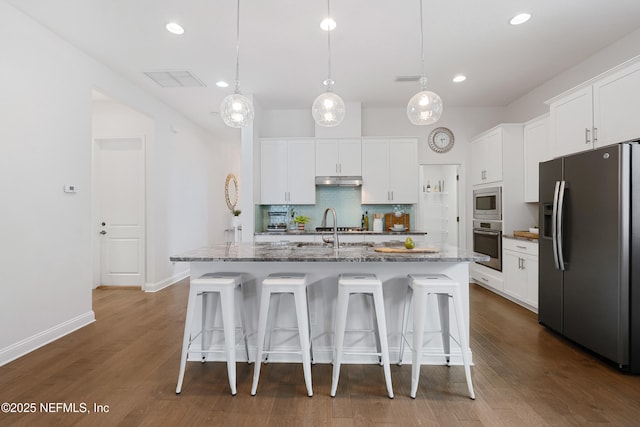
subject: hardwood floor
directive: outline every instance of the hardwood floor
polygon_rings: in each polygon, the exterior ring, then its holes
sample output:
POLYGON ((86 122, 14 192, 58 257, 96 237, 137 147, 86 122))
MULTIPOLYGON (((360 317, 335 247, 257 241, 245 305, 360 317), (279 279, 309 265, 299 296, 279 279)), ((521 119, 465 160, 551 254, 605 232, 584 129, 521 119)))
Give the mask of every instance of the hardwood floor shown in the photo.
POLYGON ((415 425, 440 426, 474 425, 494 426, 591 425, 640 426, 640 377, 622 374, 538 325, 536 315, 476 285, 471 285, 471 343, 475 364, 472 371, 477 398, 474 402, 467 398, 464 374, 462 367, 423 366, 417 399, 409 398, 411 365, 392 366, 395 399, 386 398, 382 368, 374 365, 343 365, 337 398, 329 397, 331 365, 313 366, 314 397, 306 397, 301 364, 268 364, 263 367, 257 397, 250 396, 253 365, 238 363, 238 394, 234 397, 229 394, 225 363, 188 363, 182 395, 175 394, 188 285, 184 282, 154 294, 130 290, 95 290, 93 299, 97 322, 0 368, 0 402, 37 403, 37 413, 10 414, 0 413, 0 425, 51 426, 225 425, 232 426, 326 426, 415 425), (42 412, 40 406, 49 402, 75 403, 78 411, 84 401, 91 413, 42 412), (108 405, 108 413, 94 413, 93 404, 108 405))

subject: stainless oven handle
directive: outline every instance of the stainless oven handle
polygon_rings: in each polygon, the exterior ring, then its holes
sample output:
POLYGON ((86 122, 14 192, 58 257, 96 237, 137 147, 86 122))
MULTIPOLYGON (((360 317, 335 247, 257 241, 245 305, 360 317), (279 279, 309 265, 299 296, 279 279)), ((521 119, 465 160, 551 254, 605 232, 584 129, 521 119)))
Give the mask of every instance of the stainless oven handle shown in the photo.
POLYGON ((489 231, 479 230, 474 229, 473 232, 473 233, 477 234, 495 236, 499 236, 500 234, 500 232, 493 232, 489 231))
POLYGON ((566 182, 562 180, 560 186, 558 203, 557 226, 557 241, 558 263, 560 271, 564 271, 566 270, 563 253, 562 238, 562 229, 563 224, 562 220, 563 214, 564 201, 566 182))
POLYGON ((554 264, 556 269, 560 269, 558 258, 557 237, 557 221, 558 199, 560 184, 560 182, 556 180, 553 200, 552 219, 552 241, 554 260, 554 264))

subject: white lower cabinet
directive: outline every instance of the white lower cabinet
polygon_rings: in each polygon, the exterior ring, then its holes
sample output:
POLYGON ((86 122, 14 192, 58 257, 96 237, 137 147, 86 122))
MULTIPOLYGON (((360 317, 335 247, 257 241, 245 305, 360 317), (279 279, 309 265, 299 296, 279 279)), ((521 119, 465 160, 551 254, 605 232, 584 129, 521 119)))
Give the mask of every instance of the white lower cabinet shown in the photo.
POLYGON ((537 310, 538 304, 538 243, 534 242, 504 238, 503 241, 503 263, 504 293, 516 301, 524 303, 524 305, 537 310))
POLYGON ((474 280, 477 283, 498 293, 503 293, 504 288, 503 277, 501 272, 495 270, 476 263, 472 263, 469 268, 470 270, 470 278, 474 280))

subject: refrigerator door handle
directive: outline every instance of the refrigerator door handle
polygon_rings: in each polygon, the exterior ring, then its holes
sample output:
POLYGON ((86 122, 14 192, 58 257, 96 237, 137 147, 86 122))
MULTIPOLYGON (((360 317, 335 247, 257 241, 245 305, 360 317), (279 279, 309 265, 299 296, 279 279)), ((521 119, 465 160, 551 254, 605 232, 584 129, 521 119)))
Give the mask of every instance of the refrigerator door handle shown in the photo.
POLYGON ((556 241, 558 255, 558 259, 559 269, 562 271, 566 270, 563 254, 562 237, 562 224, 563 226, 562 218, 563 214, 564 200, 566 183, 563 179, 560 184, 559 197, 558 201, 557 222, 557 243, 556 241))
POLYGON ((558 200, 560 184, 560 181, 556 181, 555 186, 553 201, 552 220, 552 241, 554 260, 554 264, 556 269, 560 269, 558 254, 557 239, 557 229, 558 223, 557 219, 558 215, 558 200))

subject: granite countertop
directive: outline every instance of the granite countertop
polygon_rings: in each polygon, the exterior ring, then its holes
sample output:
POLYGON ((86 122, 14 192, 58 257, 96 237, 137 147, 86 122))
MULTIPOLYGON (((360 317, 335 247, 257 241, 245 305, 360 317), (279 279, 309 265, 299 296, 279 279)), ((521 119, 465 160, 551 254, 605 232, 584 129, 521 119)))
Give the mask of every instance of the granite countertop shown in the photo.
POLYGON ((293 242, 261 243, 248 243, 221 244, 193 250, 180 254, 171 256, 170 260, 174 262, 210 262, 214 261, 235 262, 460 262, 489 261, 488 256, 469 251, 464 249, 446 245, 438 248, 440 252, 434 253, 380 253, 374 251, 374 246, 370 244, 344 244, 337 250, 322 244, 293 242))
MULTIPOLYGON (((428 232, 420 231, 404 231, 398 232, 389 230, 380 232, 376 232, 369 230, 367 231, 339 231, 338 235, 410 235, 424 235, 428 232)), ((273 231, 255 232, 254 235, 323 235, 332 234, 332 232, 304 231, 293 230, 289 231, 273 231)))

